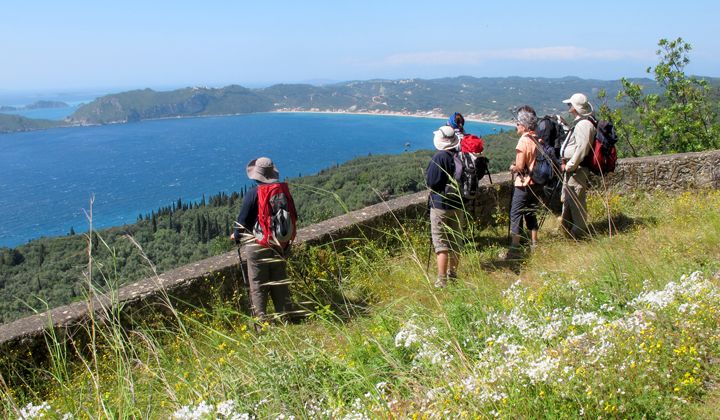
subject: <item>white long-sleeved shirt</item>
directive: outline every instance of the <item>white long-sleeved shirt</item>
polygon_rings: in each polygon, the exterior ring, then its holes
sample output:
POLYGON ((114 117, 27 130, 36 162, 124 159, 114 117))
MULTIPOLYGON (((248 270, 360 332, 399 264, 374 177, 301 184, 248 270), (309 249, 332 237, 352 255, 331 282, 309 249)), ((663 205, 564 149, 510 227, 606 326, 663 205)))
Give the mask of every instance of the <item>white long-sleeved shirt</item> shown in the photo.
POLYGON ((575 125, 563 143, 561 150, 561 156, 565 163, 567 172, 574 172, 583 160, 591 150, 596 134, 596 130, 592 122, 579 116, 575 120, 575 125))

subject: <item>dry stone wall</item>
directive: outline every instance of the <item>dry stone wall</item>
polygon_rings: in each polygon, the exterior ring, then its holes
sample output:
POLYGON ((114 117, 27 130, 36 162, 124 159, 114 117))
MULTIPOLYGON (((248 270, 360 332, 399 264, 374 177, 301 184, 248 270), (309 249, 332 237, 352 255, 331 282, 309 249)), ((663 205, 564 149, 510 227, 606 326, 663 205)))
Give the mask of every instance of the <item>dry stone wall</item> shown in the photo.
MULTIPOLYGON (((89 319, 93 317, 97 320, 105 319, 116 310, 121 314, 122 322, 129 326, 135 324, 134 320, 151 313, 155 316, 174 316, 172 311, 190 306, 202 306, 219 298, 230 296, 241 285, 237 253, 234 251, 197 262, 123 287, 112 296, 99 296, 84 302, 78 302, 28 317, 0 326, 0 353, 8 360, 21 360, 28 365, 41 364, 47 352, 46 340, 52 335, 62 340, 79 341, 84 334, 89 319)), ((617 170, 604 180, 605 185, 620 193, 635 190, 654 190, 681 191, 693 189, 718 188, 720 184, 720 151, 624 159, 619 161, 617 170)), ((420 192, 378 204, 301 229, 296 242, 310 245, 321 244, 356 235, 360 232, 371 235, 375 225, 391 221, 424 216, 428 192, 420 192)), ((493 221, 492 215, 499 211, 508 211, 510 187, 509 174, 494 174, 492 186, 485 177, 481 192, 476 202, 469 208, 479 221, 489 224, 493 221)), ((603 180, 596 179, 596 184, 603 184, 603 180)))

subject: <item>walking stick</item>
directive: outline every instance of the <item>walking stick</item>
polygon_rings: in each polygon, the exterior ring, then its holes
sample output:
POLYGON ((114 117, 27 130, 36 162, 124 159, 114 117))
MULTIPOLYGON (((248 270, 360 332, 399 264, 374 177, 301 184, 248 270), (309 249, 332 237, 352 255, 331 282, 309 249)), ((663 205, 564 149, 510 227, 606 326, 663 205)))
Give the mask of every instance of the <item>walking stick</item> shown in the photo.
POLYGON ((541 228, 547 216, 547 213, 553 210, 551 210, 552 203, 559 186, 562 186, 563 183, 561 179, 558 179, 555 185, 552 190, 550 195, 547 200, 547 206, 546 206, 548 211, 543 213, 539 222, 538 227, 541 228))
MULTIPOLYGON (((430 224, 430 241, 428 249, 428 253, 426 261, 426 267, 425 271, 426 275, 429 270, 430 261, 432 252, 432 221, 430 224)), ((431 196, 432 192, 430 192, 428 196, 428 199, 426 209, 426 214, 430 214, 431 196)))
POLYGON ((241 241, 237 239, 236 238, 235 243, 237 246, 237 252, 239 260, 239 267, 241 274, 243 283, 242 284, 244 289, 249 289, 249 283, 243 267, 243 261, 241 253, 241 241))
POLYGON ((510 212, 512 208, 512 204, 514 193, 514 183, 515 175, 513 172, 511 175, 511 187, 510 185, 511 190, 509 203, 508 210, 508 233, 507 235, 508 241, 511 241, 511 221, 510 212))

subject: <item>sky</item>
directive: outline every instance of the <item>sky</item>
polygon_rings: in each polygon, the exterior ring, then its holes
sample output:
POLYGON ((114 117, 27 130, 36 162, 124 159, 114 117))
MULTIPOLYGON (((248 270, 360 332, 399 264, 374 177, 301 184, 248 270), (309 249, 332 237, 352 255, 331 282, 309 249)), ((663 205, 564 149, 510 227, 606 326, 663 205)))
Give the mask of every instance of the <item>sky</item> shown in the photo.
POLYGON ((574 76, 608 80, 623 77, 645 77, 647 68, 657 63, 657 42, 662 38, 672 39, 680 37, 693 46, 687 73, 720 77, 720 32, 715 21, 720 14, 720 4, 717 0, 653 1, 554 2, 458 0, 450 2, 375 0, 356 1, 201 1, 129 0, 119 1, 29 0, 4 2, 0 14, 0 37, 2 44, 0 63, 0 93, 11 91, 156 88, 165 89, 189 86, 224 86, 232 83, 254 88, 279 83, 321 83, 381 78, 392 79, 452 77, 462 75, 481 77, 525 76, 530 77, 553 77, 574 76))

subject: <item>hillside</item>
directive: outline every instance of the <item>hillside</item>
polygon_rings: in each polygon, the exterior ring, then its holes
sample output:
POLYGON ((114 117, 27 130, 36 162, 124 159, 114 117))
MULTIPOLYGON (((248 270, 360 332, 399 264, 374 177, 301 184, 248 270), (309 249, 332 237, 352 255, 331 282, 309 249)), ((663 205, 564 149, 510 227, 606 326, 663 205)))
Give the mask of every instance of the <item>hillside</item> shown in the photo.
POLYGON ((21 417, 21 410, 51 417, 208 419, 213 418, 649 418, 715 418, 719 408, 720 304, 720 195, 716 191, 669 196, 663 193, 605 197, 593 194, 588 201, 595 232, 591 239, 579 242, 564 239, 551 218, 541 229, 541 245, 523 261, 505 263, 496 259, 506 231, 504 225, 475 233, 463 254, 458 281, 443 290, 434 289, 423 260, 428 248, 427 225, 388 225, 377 241, 358 239, 344 252, 330 245, 308 249, 295 256, 292 273, 294 296, 313 312, 302 325, 266 325, 261 333, 252 333, 251 321, 231 302, 216 302, 213 309, 174 313, 172 325, 160 325, 151 318, 128 334, 122 333, 122 321, 111 316, 91 329, 97 337, 82 353, 81 362, 71 362, 64 352, 53 350, 51 368, 36 371, 28 383, 2 395, 4 416, 21 417), (607 204, 618 232, 607 236, 607 204))
POLYGON ((221 115, 269 111, 273 108, 271 103, 268 99, 257 93, 245 88, 233 85, 221 89, 201 88, 188 88, 164 92, 156 92, 150 89, 138 90, 104 96, 78 108, 68 119, 72 124, 102 124, 137 121, 147 119, 177 117, 185 117, 207 115, 221 115))
MULTIPOLYGON (((137 121, 142 119, 232 114, 284 110, 305 111, 384 112, 418 114, 432 112, 446 114, 456 111, 478 118, 491 121, 507 121, 512 117, 511 110, 523 104, 532 104, 541 114, 564 112, 561 101, 575 92, 586 92, 593 99, 600 90, 605 90, 612 106, 616 105, 613 98, 621 87, 620 82, 583 79, 570 77, 556 79, 511 77, 503 78, 479 78, 465 76, 461 77, 426 80, 422 79, 354 81, 321 86, 294 84, 280 84, 261 89, 248 89, 238 86, 229 86, 217 89, 200 87, 187 88, 166 92, 158 92, 148 89, 108 95, 80 107, 69 119, 74 124, 100 124, 137 121)), ((635 81, 653 91, 654 82, 647 78, 635 81)))
POLYGON ((15 115, 4 114, 0 113, 0 133, 6 133, 46 129, 67 126, 69 123, 62 121, 47 120, 39 119, 33 119, 15 115))
MULTIPOLYGON (((142 247, 160 273, 226 251, 232 246, 227 239, 240 207, 242 191, 229 194, 217 194, 194 204, 181 200, 145 215, 133 224, 101 230, 93 235, 93 246, 97 251, 94 278, 98 287, 122 285, 152 275, 140 251, 126 237, 131 235, 142 247), (120 284, 111 283, 107 276, 107 270, 111 268, 119 275, 120 284), (100 246, 101 238, 113 251, 100 246)), ((423 173, 433 152, 427 150, 397 155, 381 155, 358 158, 338 166, 326 169, 315 175, 289 179, 298 210, 300 227, 308 225, 391 198, 425 189, 423 173)), ((42 311, 81 299, 86 290, 84 278, 87 238, 83 233, 68 236, 36 239, 12 249, 0 247, 0 324, 32 313, 34 309, 42 311)), ((486 137, 487 154, 491 159, 491 171, 505 170, 511 158, 516 138, 506 133, 486 137)))

